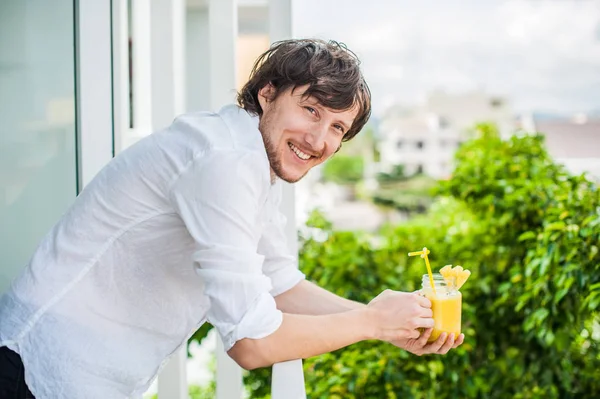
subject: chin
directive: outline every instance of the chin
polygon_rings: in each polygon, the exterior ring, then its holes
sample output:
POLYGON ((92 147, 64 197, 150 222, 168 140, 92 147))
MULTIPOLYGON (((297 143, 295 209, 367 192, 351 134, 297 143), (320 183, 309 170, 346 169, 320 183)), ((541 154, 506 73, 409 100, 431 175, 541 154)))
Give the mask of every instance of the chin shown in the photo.
POLYGON ((304 171, 298 171, 294 170, 292 171, 288 171, 284 169, 285 170, 281 170, 275 171, 275 174, 281 179, 289 183, 295 183, 302 179, 308 172, 308 170, 304 171))
POLYGON ((303 176, 304 178, 304 175, 291 175, 287 174, 285 175, 278 175, 279 178, 287 182, 288 183, 295 183, 302 179, 303 176))

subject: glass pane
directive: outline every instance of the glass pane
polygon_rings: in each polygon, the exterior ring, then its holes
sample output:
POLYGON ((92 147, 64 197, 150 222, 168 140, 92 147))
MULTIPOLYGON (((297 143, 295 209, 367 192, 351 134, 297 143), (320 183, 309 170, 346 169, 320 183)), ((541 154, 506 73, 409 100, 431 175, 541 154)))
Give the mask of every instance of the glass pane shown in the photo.
POLYGON ((73 0, 1 0, 0 6, 0 292, 4 291, 12 280, 27 263, 39 241, 58 219, 72 201, 76 194, 75 112, 74 103, 74 51, 73 0))

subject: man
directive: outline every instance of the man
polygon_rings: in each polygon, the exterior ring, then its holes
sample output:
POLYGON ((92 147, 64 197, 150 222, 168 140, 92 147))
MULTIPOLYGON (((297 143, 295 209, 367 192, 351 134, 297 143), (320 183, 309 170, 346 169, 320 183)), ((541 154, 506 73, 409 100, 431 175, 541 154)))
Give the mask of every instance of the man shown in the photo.
POLYGON ((358 59, 341 44, 316 40, 292 40, 277 43, 258 59, 250 80, 238 95, 239 106, 226 106, 218 113, 192 113, 177 118, 171 126, 144 139, 114 158, 80 194, 70 209, 43 240, 26 268, 0 302, 0 337, 2 373, 0 393, 30 392, 39 398, 94 398, 141 397, 157 374, 162 364, 207 320, 216 327, 229 354, 242 368, 251 369, 290 359, 312 357, 368 338, 387 341, 416 354, 443 353, 461 344, 464 337, 443 337, 427 345, 433 322, 430 300, 413 293, 385 291, 366 305, 343 299, 306 281, 285 247, 284 219, 277 210, 281 197, 280 179, 293 183, 333 154, 360 131, 370 116, 370 93, 360 71, 358 59))

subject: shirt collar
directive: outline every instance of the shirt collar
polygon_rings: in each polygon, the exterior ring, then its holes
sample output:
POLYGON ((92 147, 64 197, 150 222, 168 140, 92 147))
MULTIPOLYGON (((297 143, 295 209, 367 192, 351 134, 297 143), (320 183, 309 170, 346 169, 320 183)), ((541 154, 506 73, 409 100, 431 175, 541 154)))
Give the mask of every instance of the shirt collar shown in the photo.
MULTIPOLYGON (((269 164, 268 157, 262 136, 259 127, 259 116, 252 114, 235 104, 229 104, 220 109, 219 114, 231 130, 231 134, 235 136, 234 140, 239 146, 250 149, 254 149, 264 155, 267 164, 269 164)), ((276 186, 279 178, 275 177, 274 181, 272 181, 272 186, 276 186)), ((271 171, 269 166, 269 176, 271 176, 271 171)))
POLYGON ((223 106, 219 112, 219 114, 223 119, 230 129, 232 134, 235 136, 234 141, 244 147, 247 147, 251 149, 259 150, 266 155, 266 151, 262 137, 262 136, 259 130, 259 116, 250 114, 244 109, 234 104, 223 106))

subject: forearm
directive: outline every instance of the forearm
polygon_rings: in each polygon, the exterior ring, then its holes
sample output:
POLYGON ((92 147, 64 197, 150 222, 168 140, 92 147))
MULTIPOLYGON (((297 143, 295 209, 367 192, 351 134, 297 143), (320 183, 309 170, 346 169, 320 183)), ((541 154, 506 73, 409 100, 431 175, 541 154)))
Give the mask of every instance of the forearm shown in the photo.
POLYGON ((234 359, 244 368, 249 369, 268 366, 278 362, 294 359, 310 357, 333 351, 363 340, 375 338, 375 333, 369 311, 365 308, 329 315, 304 315, 284 314, 282 323, 279 329, 272 334, 262 339, 244 339, 237 342, 228 353, 234 359))
POLYGON ((278 309, 285 313, 311 315, 322 315, 339 313, 361 308, 365 306, 364 304, 343 298, 332 293, 308 281, 302 281, 291 289, 276 297, 275 298, 278 309))

